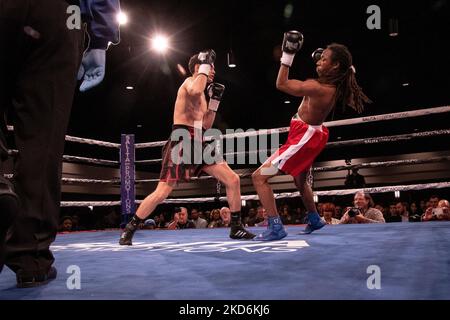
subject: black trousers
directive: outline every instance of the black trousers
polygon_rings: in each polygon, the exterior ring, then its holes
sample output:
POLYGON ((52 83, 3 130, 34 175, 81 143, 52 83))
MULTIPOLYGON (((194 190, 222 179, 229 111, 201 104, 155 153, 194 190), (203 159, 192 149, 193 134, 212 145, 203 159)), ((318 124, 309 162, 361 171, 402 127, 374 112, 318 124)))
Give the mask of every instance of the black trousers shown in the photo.
MULTIPOLYGON (((6 239, 6 265, 14 271, 33 275, 46 273, 55 260, 49 248, 56 236, 60 209, 62 162, 66 132, 76 85, 76 77, 83 51, 83 32, 79 29, 69 30, 66 22, 70 16, 67 12, 68 2, 61 0, 0 0, 0 117, 7 111, 12 111, 11 121, 14 126, 15 145, 19 152, 14 164, 14 183, 15 191, 20 199, 20 209, 6 239)), ((5 142, 4 135, 0 140, 5 142)))

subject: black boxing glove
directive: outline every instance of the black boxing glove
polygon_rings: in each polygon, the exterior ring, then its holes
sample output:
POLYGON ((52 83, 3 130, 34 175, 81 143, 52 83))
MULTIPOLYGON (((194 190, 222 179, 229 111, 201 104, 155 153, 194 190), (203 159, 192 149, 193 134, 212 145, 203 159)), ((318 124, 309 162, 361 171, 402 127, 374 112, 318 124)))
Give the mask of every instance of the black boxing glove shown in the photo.
POLYGON ((225 89, 225 86, 219 83, 211 83, 208 87, 207 89, 208 95, 210 98, 208 106, 208 110, 210 110, 214 112, 217 112, 218 108, 219 105, 225 89))
POLYGON ((304 39, 302 34, 297 31, 293 30, 285 33, 284 32, 284 36, 282 46, 282 52, 281 63, 289 68, 291 66, 295 55, 301 48, 303 44, 304 39))
POLYGON ((322 48, 317 48, 312 54, 312 58, 315 63, 316 63, 321 59, 324 49, 322 48))
POLYGON ((198 54, 198 60, 200 61, 200 65, 198 73, 206 75, 208 77, 212 66, 216 58, 216 54, 214 50, 210 49, 209 50, 203 51, 198 54))

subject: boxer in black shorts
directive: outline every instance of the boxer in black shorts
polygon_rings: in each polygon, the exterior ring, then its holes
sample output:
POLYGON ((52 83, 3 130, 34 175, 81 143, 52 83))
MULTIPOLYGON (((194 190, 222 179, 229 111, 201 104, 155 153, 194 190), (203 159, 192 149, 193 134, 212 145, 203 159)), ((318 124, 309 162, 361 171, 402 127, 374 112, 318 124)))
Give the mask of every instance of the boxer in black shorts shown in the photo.
POLYGON ((202 131, 211 128, 225 87, 218 83, 213 83, 215 73, 214 64, 216 55, 214 50, 206 50, 191 57, 189 63, 189 69, 192 75, 183 82, 178 91, 174 110, 173 129, 170 137, 163 150, 163 160, 159 183, 155 191, 146 197, 139 207, 136 213, 126 226, 118 242, 122 245, 132 245, 132 238, 140 223, 153 212, 157 205, 164 201, 172 191, 178 182, 185 182, 203 172, 212 176, 219 180, 226 188, 227 199, 231 210, 231 223, 230 238, 235 239, 251 239, 256 237, 244 228, 241 222, 241 207, 240 178, 228 165, 223 159, 212 163, 206 163, 203 158, 203 152, 209 145, 203 141, 202 131), (208 94, 210 98, 208 104, 204 92, 208 83, 208 94))

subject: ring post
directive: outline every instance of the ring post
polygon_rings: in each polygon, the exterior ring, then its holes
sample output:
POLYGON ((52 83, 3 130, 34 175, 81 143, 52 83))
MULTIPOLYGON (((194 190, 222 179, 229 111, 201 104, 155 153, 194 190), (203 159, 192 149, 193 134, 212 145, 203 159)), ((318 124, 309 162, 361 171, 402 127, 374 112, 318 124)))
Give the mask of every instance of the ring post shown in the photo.
POLYGON ((126 225, 135 212, 135 139, 134 134, 121 134, 120 161, 121 189, 121 200, 122 226, 126 225))

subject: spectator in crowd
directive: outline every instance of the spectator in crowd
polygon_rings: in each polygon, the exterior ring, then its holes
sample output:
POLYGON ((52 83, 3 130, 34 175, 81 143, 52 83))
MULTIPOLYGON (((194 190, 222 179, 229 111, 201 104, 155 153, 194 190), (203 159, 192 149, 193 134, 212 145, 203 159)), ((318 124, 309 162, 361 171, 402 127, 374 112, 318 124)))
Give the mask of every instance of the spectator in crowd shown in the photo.
POLYGON ((284 205, 281 209, 280 216, 283 223, 284 224, 292 224, 294 223, 293 220, 291 213, 290 214, 290 209, 288 205, 284 205))
POLYGON ((352 173, 349 172, 345 180, 345 185, 346 187, 351 189, 356 188, 364 188, 366 184, 365 179, 363 176, 358 173, 358 169, 354 168, 352 169, 352 173))
POLYGON ((173 221, 170 222, 167 228, 170 230, 179 229, 184 229, 195 228, 195 227, 194 223, 190 220, 188 220, 188 212, 186 208, 185 207, 181 207, 179 208, 175 208, 173 221))
POLYGON ((220 216, 222 221, 223 227, 229 227, 231 222, 231 210, 227 207, 222 207, 220 210, 220 216))
POLYGON ((340 221, 341 224, 358 223, 384 223, 385 219, 380 211, 374 208, 374 203, 370 194, 359 191, 354 195, 354 206, 347 209, 340 221))
POLYGON ((339 220, 342 218, 343 212, 342 206, 338 205, 336 205, 335 208, 335 218, 339 220))
POLYGON ((72 231, 72 227, 73 223, 72 222, 72 218, 69 216, 65 216, 61 221, 61 223, 59 229, 60 232, 70 232, 72 231))
POLYGON ((406 207, 404 203, 400 202, 399 201, 396 205, 396 207, 397 215, 400 216, 400 222, 409 222, 409 213, 406 209, 406 207))
POLYGON ((159 214, 158 222, 156 223, 156 227, 162 229, 166 228, 168 227, 168 223, 166 221, 169 219, 166 219, 166 214, 164 213, 160 213, 162 214, 159 214))
POLYGON ((450 219, 450 212, 449 207, 450 209, 449 201, 444 199, 443 199, 439 201, 438 202, 436 206, 437 207, 431 207, 433 206, 428 207, 425 212, 422 216, 422 221, 428 221, 445 220, 449 221, 450 219))
POLYGON ((336 210, 336 208, 334 204, 332 203, 324 203, 322 206, 320 214, 321 214, 323 220, 328 224, 339 224, 340 222, 338 219, 334 218, 336 210))
POLYGON ((412 202, 410 206, 410 221, 417 222, 417 221, 421 221, 421 216, 423 213, 421 210, 421 208, 417 206, 416 202, 412 202))
POLYGON ((156 223, 154 219, 147 219, 142 225, 141 227, 140 225, 140 229, 147 230, 152 230, 156 228, 156 223))
POLYGON ((436 195, 432 195, 429 200, 430 204, 426 206, 428 207, 427 208, 431 206, 431 207, 436 208, 438 207, 439 197, 436 195))
POLYGON ((373 207, 379 210, 383 215, 384 216, 385 216, 386 210, 386 209, 383 205, 379 204, 377 204, 373 207))
POLYGON ((257 209, 257 216, 255 226, 260 227, 267 227, 268 225, 268 216, 263 206, 258 206, 257 209))
POLYGON ((208 226, 208 228, 218 228, 223 226, 223 222, 221 218, 220 211, 219 209, 214 209, 211 211, 210 218, 210 222, 208 226))
POLYGON ((199 217, 206 220, 208 223, 209 224, 210 219, 211 215, 211 211, 209 210, 205 210, 207 211, 200 211, 199 213, 199 217))
POLYGON ((245 225, 250 227, 255 225, 258 221, 257 220, 257 213, 255 209, 254 208, 250 208, 248 212, 248 216, 245 219, 245 225))
POLYGON ((201 218, 200 218, 198 209, 194 208, 191 211, 191 219, 197 229, 203 228, 207 228, 208 223, 205 219, 201 218))
POLYGON ((423 214, 427 208, 426 202, 425 200, 421 200, 419 206, 420 206, 420 210, 422 213, 423 214))
POLYGON ((391 203, 389 207, 389 212, 385 220, 390 223, 393 222, 401 222, 401 217, 397 210, 396 204, 391 203))

